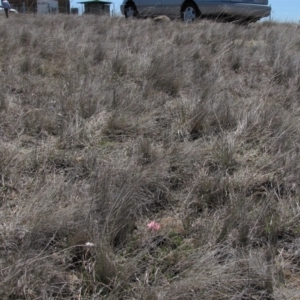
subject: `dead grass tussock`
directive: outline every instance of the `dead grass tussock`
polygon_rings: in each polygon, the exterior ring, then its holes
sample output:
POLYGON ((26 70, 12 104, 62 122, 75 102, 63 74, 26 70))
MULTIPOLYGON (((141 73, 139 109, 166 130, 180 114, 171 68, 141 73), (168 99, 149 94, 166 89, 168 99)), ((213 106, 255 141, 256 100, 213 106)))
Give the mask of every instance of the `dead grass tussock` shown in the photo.
POLYGON ((138 299, 288 299, 298 294, 299 270, 298 266, 299 218, 298 194, 299 190, 299 54, 298 25, 266 22, 244 26, 204 21, 188 25, 176 21, 159 22, 90 16, 24 16, 2 24, 0 31, 1 82, 0 105, 0 292, 2 299, 78 299, 83 298, 138 299), (163 225, 159 231, 149 231, 146 224, 154 220, 163 225))

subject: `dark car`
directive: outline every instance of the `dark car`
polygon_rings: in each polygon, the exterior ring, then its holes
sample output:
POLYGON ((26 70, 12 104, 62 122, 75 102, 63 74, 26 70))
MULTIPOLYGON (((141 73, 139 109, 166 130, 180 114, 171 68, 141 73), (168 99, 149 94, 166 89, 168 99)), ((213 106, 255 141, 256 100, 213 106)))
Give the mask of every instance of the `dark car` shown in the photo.
POLYGON ((230 20, 239 20, 257 21, 262 18, 270 16, 271 8, 268 4, 268 0, 183 0, 123 0, 121 7, 121 11, 125 16, 126 18, 133 17, 154 17, 160 15, 165 15, 171 18, 181 18, 186 22, 191 22, 200 17, 207 17, 220 18, 230 20))

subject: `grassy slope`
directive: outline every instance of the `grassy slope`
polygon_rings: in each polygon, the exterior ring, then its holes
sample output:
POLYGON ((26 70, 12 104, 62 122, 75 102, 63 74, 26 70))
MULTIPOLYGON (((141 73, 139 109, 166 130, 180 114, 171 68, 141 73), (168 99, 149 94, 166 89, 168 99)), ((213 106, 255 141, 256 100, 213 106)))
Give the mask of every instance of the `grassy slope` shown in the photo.
POLYGON ((127 21, 121 18, 109 18, 66 16, 37 17, 21 16, 0 20, 1 93, 0 98, 0 299, 167 299, 298 299, 300 226, 299 186, 300 48, 299 28, 295 24, 258 23, 247 26, 204 22, 187 25, 177 22, 157 24, 150 20, 127 21), (152 232, 146 228, 152 219, 163 225, 160 231, 152 232), (86 241, 95 246, 85 246, 86 241))

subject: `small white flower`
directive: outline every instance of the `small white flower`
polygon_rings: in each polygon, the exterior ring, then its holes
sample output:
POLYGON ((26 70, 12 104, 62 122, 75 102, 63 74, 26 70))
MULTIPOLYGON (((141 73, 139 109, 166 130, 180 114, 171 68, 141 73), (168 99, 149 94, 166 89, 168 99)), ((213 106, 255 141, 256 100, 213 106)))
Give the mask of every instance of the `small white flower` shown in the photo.
POLYGON ((93 243, 87 242, 84 244, 89 247, 91 247, 95 246, 93 243))

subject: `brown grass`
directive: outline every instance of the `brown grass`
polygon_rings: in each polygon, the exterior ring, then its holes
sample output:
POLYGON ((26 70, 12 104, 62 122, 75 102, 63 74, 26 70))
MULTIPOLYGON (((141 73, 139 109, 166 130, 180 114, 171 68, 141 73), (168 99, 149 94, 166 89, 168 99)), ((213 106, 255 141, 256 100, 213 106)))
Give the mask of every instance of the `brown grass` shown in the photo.
POLYGON ((299 200, 300 184, 299 152, 300 138, 299 121, 300 69, 299 58, 300 42, 298 25, 265 22, 243 26, 203 21, 187 25, 177 21, 158 23, 151 20, 135 20, 90 16, 20 16, 0 22, 0 78, 1 82, 0 107, 0 299, 144 299, 150 300, 227 299, 298 299, 300 294, 299 243, 300 237, 299 200), (159 231, 150 231, 146 225, 153 220, 163 225, 159 231))

